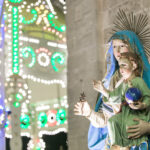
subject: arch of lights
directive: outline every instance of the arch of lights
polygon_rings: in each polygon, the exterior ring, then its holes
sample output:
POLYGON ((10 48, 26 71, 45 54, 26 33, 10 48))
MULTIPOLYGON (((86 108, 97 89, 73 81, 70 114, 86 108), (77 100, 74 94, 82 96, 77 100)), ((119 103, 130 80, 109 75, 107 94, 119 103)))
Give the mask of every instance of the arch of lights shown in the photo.
MULTIPOLYGON (((64 73, 64 69, 66 68, 67 53, 66 48, 66 38, 65 36, 66 26, 59 21, 59 16, 55 10, 51 2, 44 1, 38 0, 34 3, 30 3, 25 0, 5 0, 5 6, 7 10, 4 14, 5 20, 7 24, 5 28, 6 37, 8 37, 7 45, 8 53, 8 72, 6 81, 6 85, 8 89, 14 88, 13 87, 12 75, 17 75, 21 77, 22 81, 28 79, 38 83, 40 82, 44 84, 60 84, 64 88, 66 88, 66 82, 62 79, 49 79, 49 80, 32 75, 32 69, 37 66, 47 69, 58 74, 64 73), (24 29, 31 25, 41 26, 43 32, 51 34, 52 40, 45 39, 47 40, 45 47, 39 46, 42 38, 28 35, 24 35, 24 29), (24 68, 31 70, 30 74, 24 72, 24 68), (29 17, 29 19, 23 12, 25 9, 29 17)), ((32 129, 31 121, 35 118, 38 129, 39 134, 39 139, 37 145, 44 149, 43 143, 41 138, 41 134, 56 134, 63 131, 67 133, 67 111, 68 105, 66 96, 62 97, 58 104, 58 99, 53 101, 57 101, 53 104, 41 105, 43 107, 35 106, 35 111, 39 114, 36 116, 31 116, 31 112, 28 108, 28 104, 31 98, 32 99, 31 95, 32 89, 29 90, 28 85, 24 86, 25 83, 18 83, 17 85, 18 87, 23 86, 22 90, 18 91, 15 95, 14 107, 21 107, 20 124, 21 130, 21 135, 29 136, 32 137, 31 129, 32 129)), ((6 137, 12 137, 11 132, 11 115, 8 115, 7 120, 5 124, 6 132, 6 137)), ((8 96, 5 100, 6 105, 12 101, 11 96, 8 96)), ((60 1, 64 6, 64 15, 66 12, 66 5, 64 1, 60 1)), ((31 140, 28 147, 31 148, 34 141, 31 140)))

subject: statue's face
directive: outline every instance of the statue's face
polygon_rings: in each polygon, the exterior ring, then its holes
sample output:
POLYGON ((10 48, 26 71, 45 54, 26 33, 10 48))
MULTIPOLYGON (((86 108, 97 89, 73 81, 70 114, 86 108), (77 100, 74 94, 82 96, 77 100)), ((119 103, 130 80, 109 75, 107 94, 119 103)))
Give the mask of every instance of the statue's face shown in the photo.
POLYGON ((119 64, 119 69, 121 74, 124 79, 128 79, 132 74, 134 69, 133 66, 132 62, 127 59, 128 58, 120 58, 118 62, 119 64))
POLYGON ((128 47, 129 46, 122 41, 123 40, 116 39, 114 40, 113 41, 113 53, 117 61, 119 60, 120 56, 120 54, 125 52, 129 52, 128 47))
POLYGON ((136 105, 139 105, 140 104, 140 100, 136 101, 137 102, 133 101, 129 101, 126 97, 126 102, 127 102, 130 108, 135 109, 136 105))
POLYGON ((128 103, 131 108, 137 106, 135 105, 139 105, 140 101, 140 100, 135 102, 135 101, 128 100, 126 97, 126 102, 128 103))

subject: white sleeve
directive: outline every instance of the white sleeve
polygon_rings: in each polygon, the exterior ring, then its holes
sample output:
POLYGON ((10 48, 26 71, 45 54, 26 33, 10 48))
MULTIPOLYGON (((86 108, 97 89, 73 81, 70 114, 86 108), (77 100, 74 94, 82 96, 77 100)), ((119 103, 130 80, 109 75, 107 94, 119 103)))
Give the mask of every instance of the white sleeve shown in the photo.
POLYGON ((91 112, 89 116, 85 118, 88 118, 93 126, 97 127, 98 128, 107 126, 106 125, 106 120, 104 115, 103 112, 96 112, 93 110, 91 110, 91 112))

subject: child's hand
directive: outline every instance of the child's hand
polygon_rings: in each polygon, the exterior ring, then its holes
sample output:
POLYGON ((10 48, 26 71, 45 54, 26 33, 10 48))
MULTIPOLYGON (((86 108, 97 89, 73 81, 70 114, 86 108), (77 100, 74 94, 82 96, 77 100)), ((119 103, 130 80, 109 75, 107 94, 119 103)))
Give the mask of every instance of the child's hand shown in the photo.
POLYGON ((94 90, 95 90, 102 93, 103 92, 105 88, 100 80, 99 81, 93 80, 93 86, 94 90))
POLYGON ((145 109, 146 107, 147 106, 143 103, 139 101, 135 103, 130 103, 129 106, 131 108, 137 110, 145 109))
POLYGON ((106 89, 101 81, 97 81, 93 80, 93 86, 94 90, 98 91, 99 92, 104 95, 104 96, 108 98, 109 96, 109 91, 106 89))

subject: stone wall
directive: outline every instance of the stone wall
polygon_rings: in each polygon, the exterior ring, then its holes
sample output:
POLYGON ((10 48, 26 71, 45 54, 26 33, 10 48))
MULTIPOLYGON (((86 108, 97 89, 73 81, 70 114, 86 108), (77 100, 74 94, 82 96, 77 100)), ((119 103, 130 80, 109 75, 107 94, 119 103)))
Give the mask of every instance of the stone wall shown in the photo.
MULTIPOLYGON (((144 13, 148 14, 149 17, 150 18, 150 1, 148 0, 137 0, 139 1, 135 0, 104 0, 103 9, 103 13, 104 17, 103 22, 104 38, 105 43, 106 43, 110 36, 110 33, 115 16, 119 9, 123 9, 129 11, 133 11, 135 14, 144 13)), ((149 22, 150 22, 150 20, 149 18, 149 22)))
POLYGON ((103 62, 103 59, 99 60, 99 48, 100 42, 98 41, 100 37, 98 35, 97 26, 98 26, 97 22, 97 18, 99 14, 97 10, 97 2, 92 0, 68 0, 67 3, 67 34, 68 56, 68 90, 69 112, 68 116, 69 118, 69 132, 68 137, 69 141, 69 150, 84 150, 88 149, 87 146, 87 137, 89 122, 88 120, 82 117, 76 116, 73 115, 73 109, 74 105, 79 99, 81 88, 80 79, 83 79, 83 88, 87 97, 89 103, 94 106, 96 101, 97 93, 92 88, 92 79, 102 79, 102 71, 98 68, 103 68, 103 64, 98 62, 103 62))
POLYGON ((87 97, 87 100, 90 104, 93 109, 95 104, 97 93, 92 88, 92 79, 99 79, 101 80, 104 75, 105 69, 105 64, 104 66, 105 58, 106 46, 105 44, 109 39, 113 21, 117 11, 121 8, 132 11, 136 13, 145 12, 150 16, 150 1, 148 0, 87 0, 67 0, 67 14, 66 18, 67 24, 67 35, 68 57, 68 91, 69 111, 68 115, 69 121, 68 136, 68 140, 69 150, 88 150, 87 143, 87 137, 88 131, 89 121, 83 117, 75 116, 73 114, 73 108, 75 103, 79 100, 79 97, 81 90, 80 78, 84 80, 84 90, 87 97))

